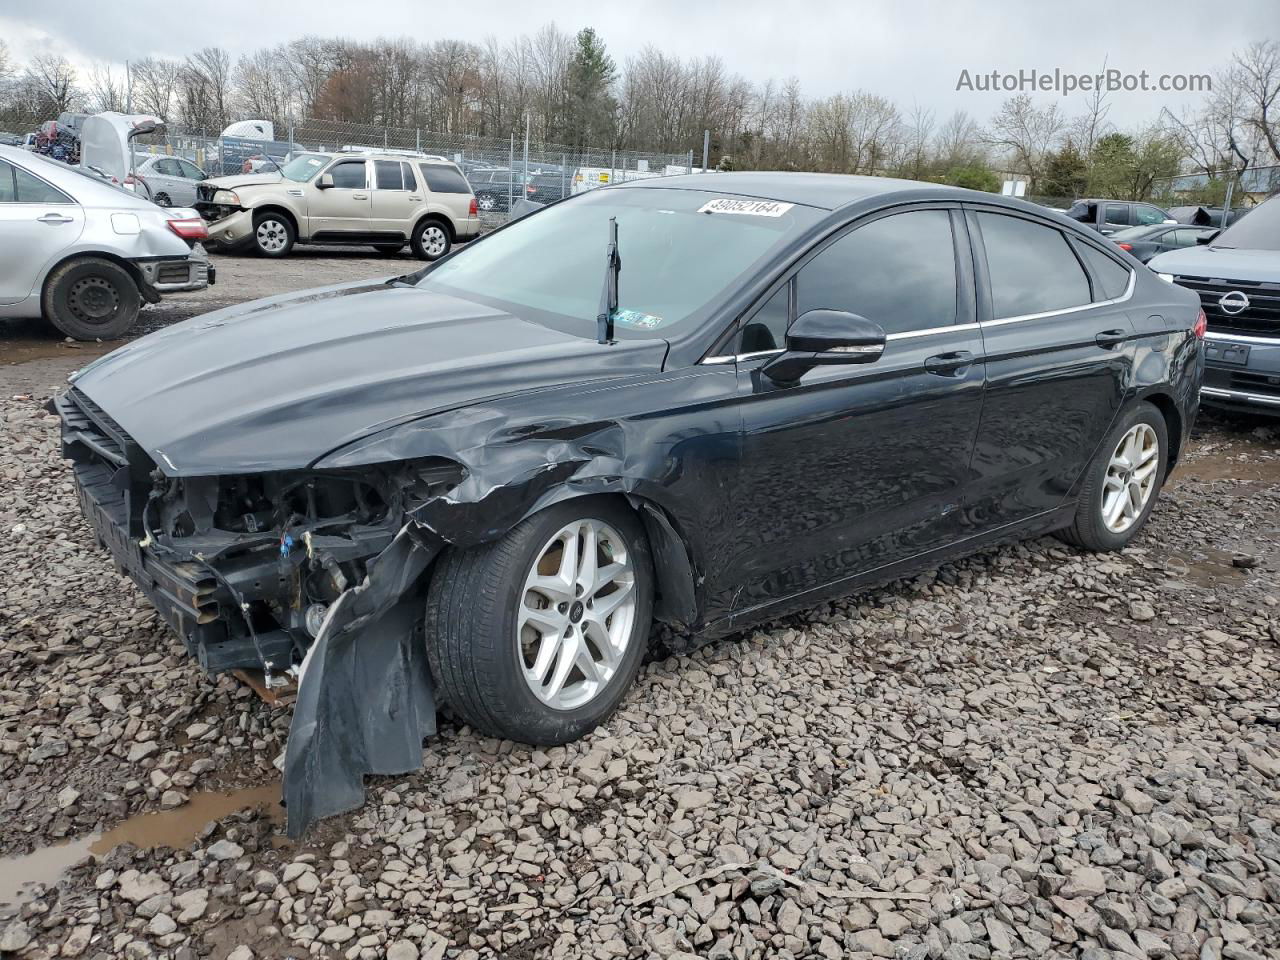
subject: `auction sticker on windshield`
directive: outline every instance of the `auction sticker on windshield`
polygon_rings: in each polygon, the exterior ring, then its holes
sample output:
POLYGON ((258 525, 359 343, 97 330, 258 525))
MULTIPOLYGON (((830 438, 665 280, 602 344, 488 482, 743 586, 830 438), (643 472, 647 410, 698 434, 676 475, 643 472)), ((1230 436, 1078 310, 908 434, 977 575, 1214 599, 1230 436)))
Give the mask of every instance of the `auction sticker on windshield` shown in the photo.
POLYGON ((711 213, 779 217, 791 209, 795 205, 790 203, 766 200, 752 200, 725 198, 718 198, 708 202, 698 209, 698 213, 711 213))

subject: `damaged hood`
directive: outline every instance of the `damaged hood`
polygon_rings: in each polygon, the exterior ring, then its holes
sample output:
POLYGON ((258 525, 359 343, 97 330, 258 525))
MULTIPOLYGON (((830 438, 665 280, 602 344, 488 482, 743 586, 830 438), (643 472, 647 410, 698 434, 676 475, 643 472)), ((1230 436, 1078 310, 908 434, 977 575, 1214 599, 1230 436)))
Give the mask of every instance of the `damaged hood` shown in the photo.
POLYGON ((231 190, 253 186, 278 184, 284 179, 273 167, 268 170, 246 174, 206 179, 202 184, 218 189, 226 189, 231 190))
POLYGON ((197 476, 305 468, 331 451, 390 426, 448 410, 521 393, 647 374, 661 369, 667 346, 663 340, 636 340, 604 345, 595 342, 593 325, 584 324, 584 337, 572 336, 486 305, 401 285, 365 281, 242 304, 184 321, 139 339, 93 362, 72 377, 73 385, 108 414, 169 476, 197 476))

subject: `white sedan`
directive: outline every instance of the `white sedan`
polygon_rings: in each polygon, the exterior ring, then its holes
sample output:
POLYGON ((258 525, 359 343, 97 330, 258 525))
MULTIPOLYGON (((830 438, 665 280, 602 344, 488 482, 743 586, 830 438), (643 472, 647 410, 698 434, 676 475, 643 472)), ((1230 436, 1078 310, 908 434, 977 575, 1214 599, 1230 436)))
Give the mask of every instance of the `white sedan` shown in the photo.
POLYGON ((134 322, 143 302, 157 303, 163 293, 203 289, 215 279, 200 242, 207 236, 204 222, 194 210, 165 209, 83 171, 14 147, 0 146, 0 317, 43 317, 67 336, 84 340, 120 338, 134 322))

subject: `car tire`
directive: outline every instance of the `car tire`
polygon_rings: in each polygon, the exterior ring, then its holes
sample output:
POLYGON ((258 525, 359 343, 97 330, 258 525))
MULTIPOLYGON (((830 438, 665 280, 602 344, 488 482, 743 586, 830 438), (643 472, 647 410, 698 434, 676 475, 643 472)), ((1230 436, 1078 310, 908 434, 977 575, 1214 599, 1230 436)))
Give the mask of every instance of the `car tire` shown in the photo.
POLYGON ((296 232, 292 224, 286 216, 272 212, 258 213, 254 218, 254 231, 252 237, 253 248, 262 256, 280 258, 288 255, 296 239, 296 232))
POLYGON ((141 295, 134 277, 123 267, 112 261, 93 256, 70 261, 55 268, 46 280, 42 295, 42 314, 63 334, 78 340, 112 340, 121 336, 135 323, 141 304, 141 295))
POLYGON ((1086 470, 1072 524, 1057 535, 1070 544, 1095 552, 1117 551, 1126 546, 1141 530, 1152 510, 1164 481, 1168 462, 1169 442, 1166 422, 1160 411, 1151 403, 1143 401, 1133 405, 1122 412, 1086 470))
POLYGON ((373 247, 378 254, 386 256, 393 256, 398 254, 404 248, 404 243, 391 243, 389 244, 374 244, 373 247))
POLYGON ((413 232, 412 245, 414 255, 420 259, 430 261, 438 260, 449 252, 452 246, 451 232, 447 224, 433 218, 426 218, 419 223, 413 232))
POLYGON ((164 208, 168 208, 173 206, 171 199, 167 193, 162 192, 155 195, 153 202, 159 206, 164 208))
POLYGON ((478 210, 482 212, 493 212, 499 209, 499 205, 497 197, 490 193, 478 193, 476 196, 478 210))
POLYGON ((487 735, 540 745, 560 745, 584 736, 612 714, 634 681, 647 646, 653 601, 653 564, 642 522, 626 505, 607 497, 587 497, 559 503, 526 519, 499 541, 443 555, 433 570, 427 596, 425 620, 428 660, 438 693, 458 718, 487 735), (609 578, 607 583, 592 577, 585 549, 569 555, 569 545, 586 543, 590 530, 596 545, 594 569, 609 578), (612 597, 616 597, 603 619, 597 614, 612 597))

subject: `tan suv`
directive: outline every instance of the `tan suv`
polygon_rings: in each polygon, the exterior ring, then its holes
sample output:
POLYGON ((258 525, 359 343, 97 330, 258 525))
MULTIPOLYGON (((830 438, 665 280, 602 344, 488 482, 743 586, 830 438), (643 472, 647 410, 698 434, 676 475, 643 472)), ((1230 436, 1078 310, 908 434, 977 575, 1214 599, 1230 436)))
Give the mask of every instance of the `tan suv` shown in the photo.
POLYGON ((201 181, 195 207, 208 222, 209 246, 229 249, 248 248, 270 257, 285 257, 296 243, 339 244, 372 244, 379 252, 394 254, 410 243, 416 257, 433 261, 448 253, 454 242, 474 238, 480 230, 476 198, 460 169, 444 157, 416 153, 372 151, 308 152, 293 157, 278 170, 271 167, 252 174, 201 181))

